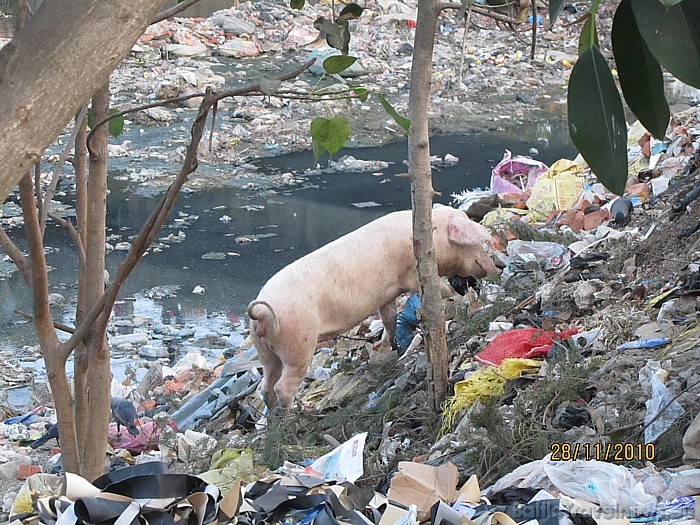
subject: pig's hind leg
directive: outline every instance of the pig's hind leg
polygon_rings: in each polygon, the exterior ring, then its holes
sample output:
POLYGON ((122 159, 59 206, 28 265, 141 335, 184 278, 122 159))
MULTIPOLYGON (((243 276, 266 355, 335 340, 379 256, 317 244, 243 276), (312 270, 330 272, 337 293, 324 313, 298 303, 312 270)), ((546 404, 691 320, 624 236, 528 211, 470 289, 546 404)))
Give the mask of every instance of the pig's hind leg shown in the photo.
POLYGON ((272 350, 266 341, 258 339, 256 342, 256 347, 258 351, 258 355, 263 367, 263 377, 261 385, 264 402, 271 411, 280 405, 275 389, 275 385, 279 381, 283 368, 283 364, 281 360, 272 350))
POLYGON ((316 337, 314 332, 305 334, 298 333, 297 338, 293 341, 289 341, 280 357, 282 361, 282 368, 281 375, 276 383, 274 387, 279 402, 279 406, 290 410, 293 406, 294 397, 298 390, 305 376, 316 346, 316 337))

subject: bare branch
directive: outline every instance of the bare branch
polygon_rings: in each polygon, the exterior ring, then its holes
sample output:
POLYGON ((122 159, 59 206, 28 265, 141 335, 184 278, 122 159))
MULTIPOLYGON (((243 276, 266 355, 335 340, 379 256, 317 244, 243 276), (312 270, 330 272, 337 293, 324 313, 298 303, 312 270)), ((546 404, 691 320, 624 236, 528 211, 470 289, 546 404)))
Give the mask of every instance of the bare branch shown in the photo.
POLYGON ((166 99, 160 101, 122 110, 108 116, 96 123, 88 134, 86 141, 87 148, 90 155, 95 155, 94 151, 91 146, 91 140, 96 130, 111 120, 128 114, 155 107, 160 107, 168 104, 185 101, 194 98, 203 97, 205 93, 197 93, 188 95, 166 99))
MULTIPOLYGON (((60 323, 54 321, 53 326, 57 329, 70 334, 74 333, 75 329, 67 325, 60 323)), ((34 321, 34 316, 31 314, 15 308, 14 312, 22 317, 31 321, 34 321)))
POLYGON ((53 321, 49 307, 48 294, 48 274, 42 237, 37 210, 34 199, 32 179, 28 173, 20 181, 19 186, 21 203, 31 264, 31 284, 36 332, 43 352, 47 352, 58 346, 58 340, 53 327, 53 321))
POLYGON ((49 211, 47 216, 67 230, 75 245, 78 256, 78 261, 81 268, 85 266, 85 250, 79 233, 71 221, 64 218, 54 212, 49 211))
POLYGON ((10 258, 20 272, 27 284, 31 286, 31 270, 29 260, 23 255, 21 251, 9 237, 3 228, 0 225, 0 246, 10 258))
MULTIPOLYGON (((76 141, 76 137, 80 129, 80 124, 87 113, 87 105, 83 105, 75 119, 75 124, 71 134, 60 155, 57 166, 53 171, 51 180, 43 199, 43 206, 40 204, 40 224, 43 233, 45 230, 46 224, 46 220, 51 201, 55 193, 58 182, 63 172, 67 158, 76 141)), ((38 187, 36 192, 39 192, 38 187)))
MULTIPOLYGON (((516 25, 521 23, 516 19, 493 11, 487 8, 472 4, 471 7, 473 12, 480 15, 485 16, 504 23, 516 25)), ((463 4, 459 3, 445 2, 441 4, 441 9, 461 9, 463 4)))
MULTIPOLYGON (((42 217, 43 211, 43 201, 41 187, 41 162, 40 160, 35 163, 34 169, 34 190, 36 198, 36 204, 38 209, 39 217, 42 217)), ((41 231, 44 231, 43 227, 41 231)))
POLYGON ((184 0, 174 6, 159 13, 156 16, 151 22, 151 24, 154 24, 164 20, 178 14, 198 2, 198 0, 184 0))
MULTIPOLYGON (((196 93, 193 94, 175 97, 156 102, 125 109, 112 114, 96 123, 88 134, 86 141, 88 152, 92 155, 94 152, 91 146, 91 140, 96 130, 111 120, 128 114, 155 107, 160 107, 165 105, 189 100, 193 98, 204 97, 206 93, 196 93)), ((265 94, 259 84, 253 84, 223 91, 215 94, 214 103, 224 98, 247 95, 265 94)), ((314 61, 310 60, 296 69, 281 76, 276 80, 283 81, 294 78, 313 65, 314 61)))

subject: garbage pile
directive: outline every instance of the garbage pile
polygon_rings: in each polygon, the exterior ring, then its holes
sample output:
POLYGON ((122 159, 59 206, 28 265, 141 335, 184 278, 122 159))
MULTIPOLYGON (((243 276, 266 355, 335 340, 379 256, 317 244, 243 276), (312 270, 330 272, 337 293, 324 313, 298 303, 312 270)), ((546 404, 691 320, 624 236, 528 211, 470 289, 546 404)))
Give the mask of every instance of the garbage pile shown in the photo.
MULTIPOLYGON (((260 96, 221 100, 217 125, 206 148, 200 150, 202 166, 189 187, 196 189, 206 171, 206 163, 216 161, 242 165, 239 176, 256 169, 246 161, 254 157, 310 148, 309 124, 318 113, 318 104, 301 96, 316 86, 323 71, 321 62, 335 53, 312 23, 320 16, 330 17, 331 7, 328 3, 308 4, 298 11, 278 1, 248 2, 215 13, 207 18, 174 18, 150 26, 133 49, 131 55, 111 77, 111 89, 115 106, 134 106, 202 92, 208 87, 219 90, 267 81, 311 59, 316 60, 310 71, 284 85, 294 93, 293 97, 260 96)), ((431 126, 441 132, 464 132, 467 128, 483 130, 543 114, 563 105, 562 95, 577 53, 574 30, 564 22, 575 19, 575 12, 562 12, 561 20, 548 31, 540 30, 534 61, 529 58, 530 45, 511 31, 497 27, 491 19, 475 14, 464 41, 464 23, 455 10, 445 10, 441 15, 436 39, 433 96, 441 102, 431 106, 431 126)), ((400 114, 406 114, 416 8, 415 2, 381 1, 362 2, 364 13, 351 23, 350 55, 359 58, 351 68, 323 82, 323 86, 345 88, 349 82, 366 86, 369 91, 383 93, 400 114)), ((383 111, 373 96, 365 101, 328 100, 324 107, 347 116, 351 122, 351 142, 357 145, 372 145, 403 137, 403 132, 388 115, 379 123, 375 114, 383 111)), ((187 122, 200 101, 195 98, 173 105, 151 108, 127 116, 128 125, 166 124, 179 133, 178 142, 187 135, 187 122)), ((117 162, 141 159, 181 161, 185 147, 180 144, 175 152, 152 147, 140 153, 133 148, 136 141, 125 136, 120 144, 110 144, 110 154, 117 162)), ((163 188, 168 185, 167 170, 142 170, 140 163, 129 164, 144 180, 163 188)), ((601 28, 612 20, 601 16, 601 28)))
MULTIPOLYGON (((675 117, 667 139, 659 143, 633 125, 629 134, 630 177, 624 197, 610 196, 582 163, 562 159, 551 166, 507 152, 493 170, 491 188, 453 196, 463 208, 492 229, 505 269, 498 279, 452 281, 464 295, 448 303, 451 392, 442 409, 441 427, 424 396, 427 361, 417 318, 421 303, 417 296, 404 297, 398 320, 396 361, 376 362, 382 321, 371 317, 343 337, 320 345, 298 398, 304 410, 269 424, 259 395, 260 365, 247 341, 222 362, 211 363, 194 349, 172 366, 153 362, 145 376, 112 381, 109 473, 92 484, 62 472, 55 414, 47 402, 22 415, 8 413, 0 428, 3 437, 0 477, 27 479, 19 492, 6 492, 3 512, 18 523, 75 519, 88 523, 160 519, 230 522, 454 523, 599 522, 681 522, 693 520, 700 487, 700 396, 698 326, 700 191, 700 110, 694 109, 675 117), (319 437, 337 446, 325 455, 319 437), (340 445, 333 436, 353 436, 340 445)), ((146 347, 159 335, 157 329, 140 342, 133 333, 122 344, 146 347)))

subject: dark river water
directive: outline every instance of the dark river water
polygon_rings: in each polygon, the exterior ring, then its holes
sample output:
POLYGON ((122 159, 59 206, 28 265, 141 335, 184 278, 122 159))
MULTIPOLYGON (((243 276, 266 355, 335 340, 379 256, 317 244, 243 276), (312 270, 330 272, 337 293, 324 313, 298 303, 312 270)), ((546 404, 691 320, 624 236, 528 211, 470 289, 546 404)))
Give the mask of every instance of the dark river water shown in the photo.
MULTIPOLYGON (((401 142, 382 147, 340 150, 340 156, 351 154, 359 159, 389 161, 391 165, 379 173, 336 172, 302 176, 304 183, 268 192, 231 188, 201 191, 180 196, 161 237, 184 232, 185 240, 144 256, 124 286, 121 296, 136 313, 164 323, 179 323, 197 327, 202 335, 224 322, 235 323, 245 315, 245 307, 270 276, 292 261, 338 237, 390 211, 410 208, 410 190, 408 178, 395 175, 406 172, 406 142, 401 142), (154 302, 140 293, 158 286, 180 286, 177 297, 154 302), (183 228, 172 219, 185 214, 199 217, 183 228), (225 259, 208 259, 201 256, 214 252, 226 253, 225 259), (255 242, 240 243, 235 240, 247 236, 260 238, 255 242), (369 207, 353 206, 370 201, 380 205, 369 207), (191 293, 196 285, 204 288, 204 294, 191 293)), ((489 184, 491 168, 501 159, 505 148, 515 154, 526 154, 533 145, 539 149, 537 158, 548 164, 562 157, 571 157, 575 154, 563 122, 527 125, 501 132, 433 137, 430 152, 443 158, 448 153, 460 159, 455 165, 433 170, 433 185, 442 195, 435 200, 449 205, 452 193, 489 184), (537 143, 538 138, 546 138, 550 144, 537 143)), ((52 249, 46 258, 54 270, 50 273, 51 291, 63 294, 69 304, 56 315, 70 325, 75 293, 75 257, 70 239, 60 227, 48 226, 45 243, 52 249)), ((111 182, 108 203, 108 234, 120 234, 123 241, 135 235, 156 202, 156 198, 136 195, 121 182, 111 182)), ((3 330, 0 351, 34 343, 29 325, 18 324, 13 309, 31 310, 26 285, 17 275, 0 280, 0 325, 3 330)), ((262 170, 271 173, 282 171, 303 172, 313 163, 311 152, 262 159, 257 163, 262 170)), ((126 251, 114 250, 107 255, 108 270, 113 276, 126 251)), ((10 233, 22 245, 22 230, 16 229, 10 233)), ((235 344, 238 335, 233 329, 231 344, 235 344)))

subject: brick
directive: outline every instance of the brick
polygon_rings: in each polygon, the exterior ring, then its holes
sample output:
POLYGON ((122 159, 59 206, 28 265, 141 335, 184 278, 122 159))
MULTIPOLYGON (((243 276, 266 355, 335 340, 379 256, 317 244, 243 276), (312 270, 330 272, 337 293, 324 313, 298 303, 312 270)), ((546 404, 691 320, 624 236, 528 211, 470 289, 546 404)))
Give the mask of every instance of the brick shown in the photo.
POLYGON ((41 467, 38 465, 20 465, 18 469, 17 480, 25 480, 32 475, 37 474, 41 472, 41 467))

